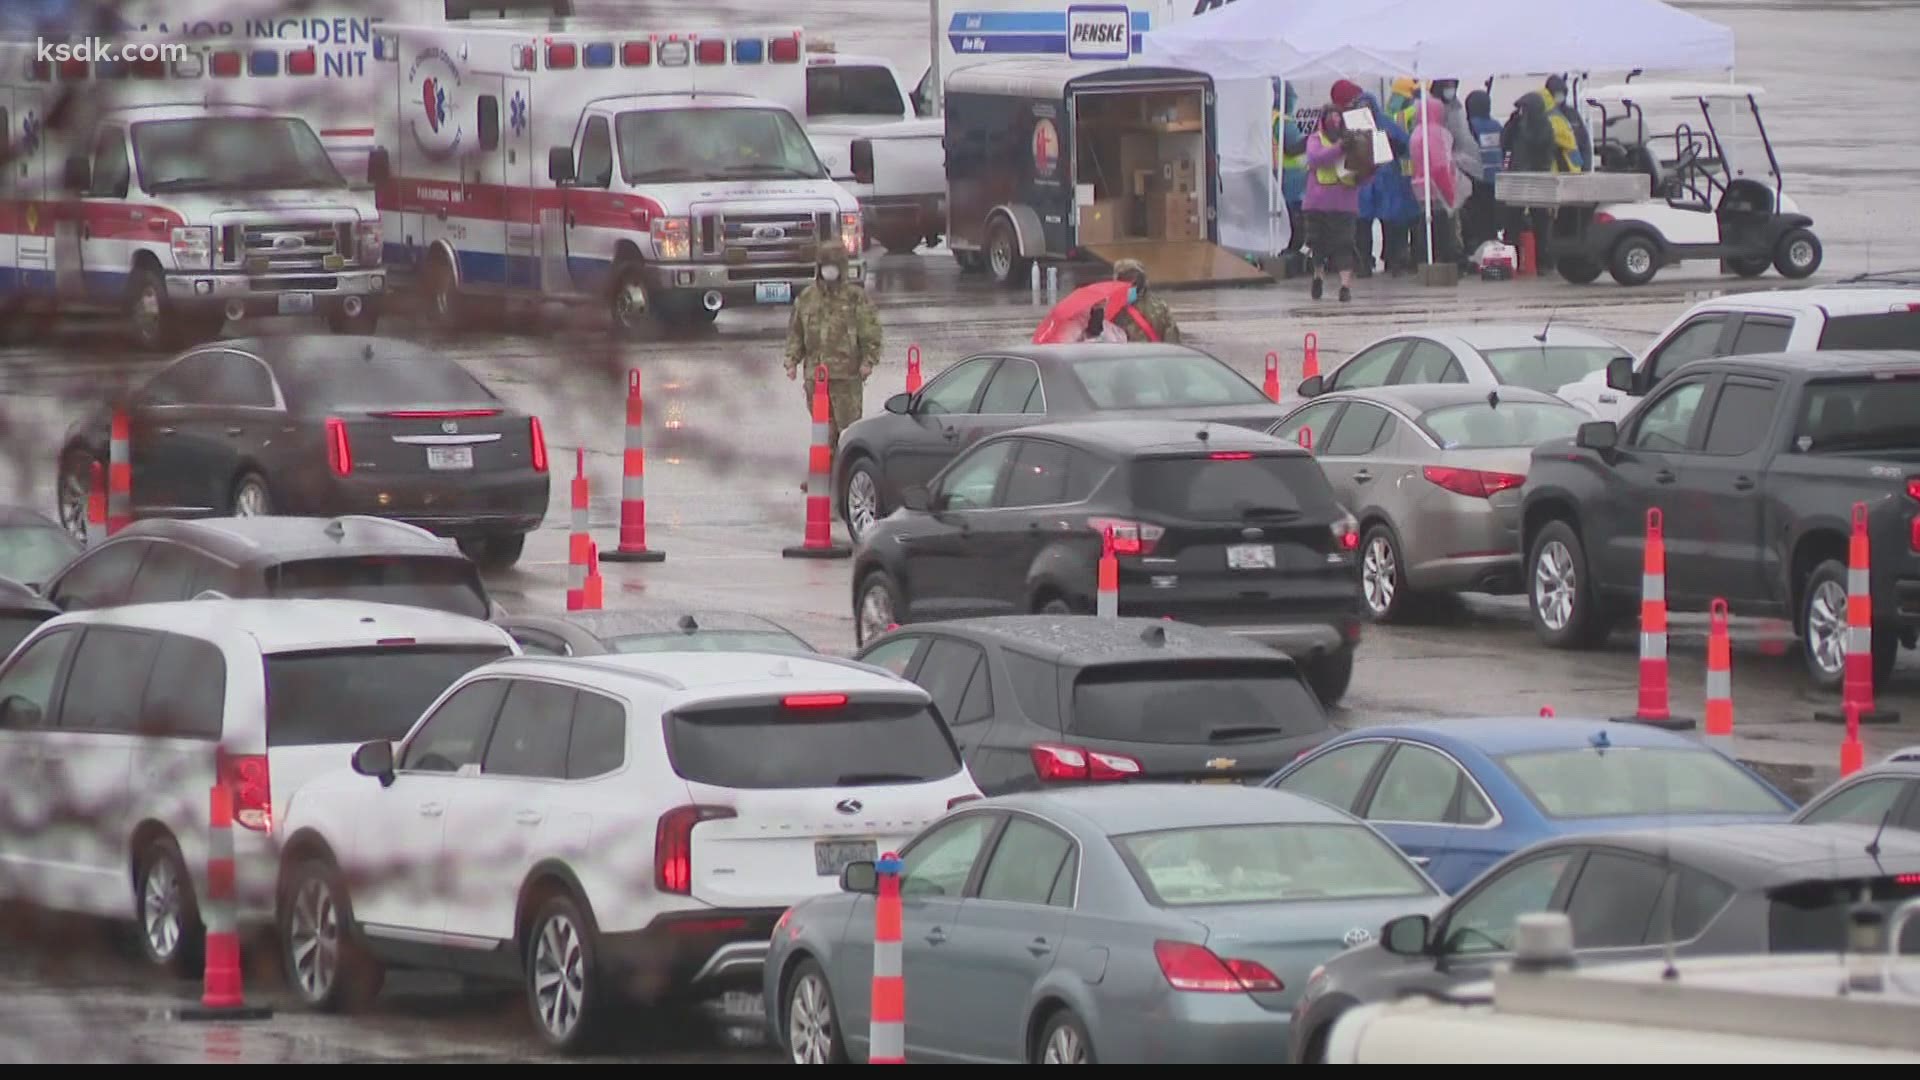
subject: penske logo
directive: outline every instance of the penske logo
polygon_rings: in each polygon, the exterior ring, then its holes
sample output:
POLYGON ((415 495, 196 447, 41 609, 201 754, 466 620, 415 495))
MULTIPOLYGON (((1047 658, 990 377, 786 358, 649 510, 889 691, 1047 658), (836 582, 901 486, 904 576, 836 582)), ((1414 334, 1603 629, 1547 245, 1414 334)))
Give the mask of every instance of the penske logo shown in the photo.
POLYGON ((1067 12, 1067 52, 1071 59, 1106 60, 1125 60, 1131 56, 1132 31, 1130 10, 1126 5, 1073 5, 1067 12))

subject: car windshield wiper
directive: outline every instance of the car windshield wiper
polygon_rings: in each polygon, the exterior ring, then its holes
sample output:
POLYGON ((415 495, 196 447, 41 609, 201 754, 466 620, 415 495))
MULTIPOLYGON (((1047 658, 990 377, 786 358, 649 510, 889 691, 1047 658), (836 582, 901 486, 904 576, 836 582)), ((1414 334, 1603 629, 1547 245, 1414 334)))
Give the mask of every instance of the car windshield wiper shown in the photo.
POLYGON ((197 188, 201 189, 213 187, 216 183, 211 177, 179 177, 153 181, 144 186, 150 192, 193 190, 197 188))
POLYGON ((1283 734, 1284 728, 1272 725, 1230 725, 1213 728, 1209 731, 1209 740, 1216 742, 1283 734))
POLYGON ((756 164, 740 163, 726 166, 723 171, 729 175, 740 176, 751 175, 780 177, 802 179, 820 179, 817 173, 791 166, 772 164, 756 164))
POLYGON ((663 166, 638 172, 629 177, 629 182, 656 181, 678 179, 697 179, 695 170, 685 166, 663 166))
POLYGON ((850 785, 896 783, 921 783, 930 778, 918 775, 884 772, 855 772, 841 775, 836 778, 836 785, 850 785))

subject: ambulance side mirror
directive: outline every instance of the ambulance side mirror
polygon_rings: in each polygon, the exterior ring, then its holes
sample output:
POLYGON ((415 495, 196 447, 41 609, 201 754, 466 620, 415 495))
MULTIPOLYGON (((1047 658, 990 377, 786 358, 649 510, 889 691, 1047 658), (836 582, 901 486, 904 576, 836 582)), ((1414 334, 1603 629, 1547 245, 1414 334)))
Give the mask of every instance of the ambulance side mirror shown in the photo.
POLYGON ((367 164, 367 178, 369 183, 377 186, 385 183, 391 178, 391 161, 388 149, 376 147, 369 152, 367 164))
POLYGON ((63 186, 70 192, 86 192, 92 189, 92 172, 90 162, 85 156, 70 156, 65 160, 63 172, 63 186))
POLYGON ((499 99, 493 95, 483 95, 478 98, 479 145, 482 152, 490 152, 498 149, 500 141, 500 124, 499 99))
POLYGON ((549 179, 556 184, 571 184, 576 178, 575 161, 570 147, 554 147, 549 150, 548 167, 549 179))

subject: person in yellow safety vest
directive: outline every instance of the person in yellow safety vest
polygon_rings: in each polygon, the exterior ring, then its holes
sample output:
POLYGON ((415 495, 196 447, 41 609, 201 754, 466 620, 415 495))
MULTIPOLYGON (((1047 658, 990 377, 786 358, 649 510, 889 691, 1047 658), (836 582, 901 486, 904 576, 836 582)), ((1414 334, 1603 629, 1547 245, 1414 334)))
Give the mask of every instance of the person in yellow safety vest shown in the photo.
MULTIPOLYGON (((1382 220, 1382 256, 1391 275, 1397 277, 1411 269, 1410 248, 1413 230, 1419 226, 1417 221, 1393 222, 1382 220)), ((1416 79, 1404 77, 1395 80, 1391 85, 1387 108, 1390 119, 1403 131, 1410 132, 1418 125, 1419 85, 1416 79)), ((1411 154, 1402 154, 1398 163, 1400 175, 1410 184, 1415 171, 1411 154)))
POLYGON ((1289 220, 1290 239, 1284 257, 1285 272, 1288 277, 1304 269, 1301 254, 1305 240, 1302 204, 1307 182, 1306 144, 1313 131, 1313 125, 1294 118, 1299 101, 1292 85, 1275 79, 1276 102, 1273 112, 1273 146, 1275 174, 1279 181, 1289 220))
POLYGON ((1581 171, 1578 139, 1565 111, 1558 108, 1553 91, 1544 88, 1536 92, 1543 102, 1547 118, 1553 133, 1554 151, 1551 164, 1551 171, 1557 173, 1572 173, 1581 171))

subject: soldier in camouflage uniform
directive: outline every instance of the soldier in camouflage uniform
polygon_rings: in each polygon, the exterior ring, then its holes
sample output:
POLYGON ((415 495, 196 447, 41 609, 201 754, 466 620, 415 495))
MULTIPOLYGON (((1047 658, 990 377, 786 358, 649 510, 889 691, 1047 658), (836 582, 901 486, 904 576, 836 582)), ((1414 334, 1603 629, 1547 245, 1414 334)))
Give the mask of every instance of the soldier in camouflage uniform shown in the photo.
POLYGON ((818 252, 818 280, 801 292, 792 309, 784 363, 788 379, 797 381, 803 374, 806 406, 811 411, 816 366, 824 364, 828 371, 831 409, 828 444, 836 450, 841 431, 860 418, 863 408, 864 383, 878 362, 882 346, 882 334, 875 306, 862 287, 846 281, 850 256, 838 241, 822 244, 818 252))
POLYGON ((1114 266, 1114 279, 1126 281, 1134 286, 1130 305, 1151 327, 1153 332, 1151 336, 1140 326, 1130 313, 1114 320, 1124 329, 1130 342, 1156 341, 1172 344, 1180 343, 1181 337, 1179 328, 1168 306, 1149 290, 1145 268, 1137 259, 1120 259, 1114 266))

